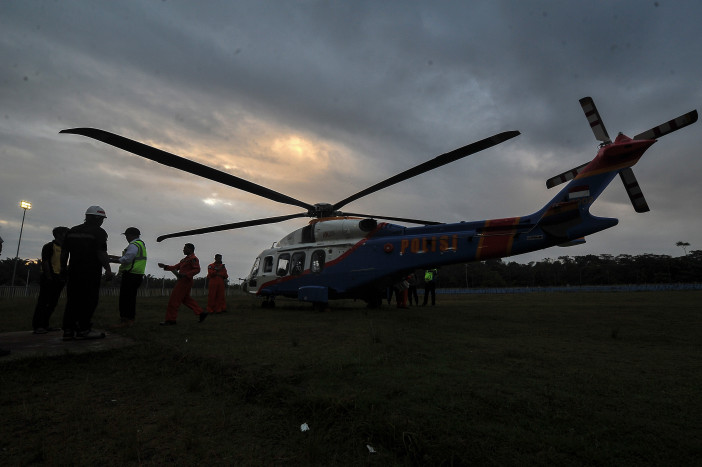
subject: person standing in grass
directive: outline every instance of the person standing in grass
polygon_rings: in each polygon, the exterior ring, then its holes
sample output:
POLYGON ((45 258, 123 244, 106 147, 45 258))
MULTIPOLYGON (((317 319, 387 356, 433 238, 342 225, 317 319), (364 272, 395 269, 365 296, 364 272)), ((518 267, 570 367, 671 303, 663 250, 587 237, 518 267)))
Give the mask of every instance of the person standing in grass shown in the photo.
POLYGON ((137 293, 144 277, 147 260, 147 254, 145 244, 140 238, 140 232, 138 228, 134 227, 128 227, 123 234, 127 240, 128 244, 121 257, 113 256, 110 257, 111 262, 119 263, 119 273, 121 277, 119 300, 120 323, 112 326, 112 328, 130 327, 134 324, 136 308, 136 303, 137 293))
POLYGON ((222 254, 216 254, 214 258, 216 260, 208 266, 207 278, 209 283, 207 310, 210 313, 221 313, 226 311, 225 288, 225 282, 228 277, 226 267, 222 262, 222 254))
POLYGON ((67 232, 62 245, 61 258, 61 267, 62 275, 67 276, 67 299, 63 321, 63 340, 104 338, 105 334, 92 330, 92 318, 99 302, 99 292, 103 267, 106 272, 106 281, 112 280, 113 276, 107 252, 107 243, 108 235, 101 227, 106 217, 105 211, 99 206, 90 206, 85 213, 85 222, 72 228, 67 232))
POLYGON ((436 285, 437 278, 438 276, 438 272, 436 268, 432 268, 425 271, 425 277, 424 275, 425 285, 425 289, 423 302, 423 306, 427 306, 429 295, 431 295, 431 303, 433 307, 435 305, 436 285))
POLYGON ((207 311, 203 311, 197 303, 190 295, 194 276, 198 274, 201 270, 199 260, 194 253, 194 245, 190 243, 186 243, 183 248, 183 252, 186 256, 178 263, 170 266, 163 263, 158 263, 158 266, 167 271, 172 271, 178 279, 171 293, 167 307, 165 321, 158 324, 162 325, 173 325, 177 324, 178 307, 182 304, 193 310, 199 318, 199 322, 203 322, 208 315, 207 311))
POLYGON ((61 226, 54 228, 52 232, 54 240, 44 245, 41 252, 41 268, 42 272, 40 280, 40 289, 32 321, 34 334, 45 334, 51 331, 58 331, 58 328, 52 328, 49 326, 50 318, 54 311, 65 284, 64 280, 61 276, 61 251, 64 238, 69 229, 66 227, 61 226))

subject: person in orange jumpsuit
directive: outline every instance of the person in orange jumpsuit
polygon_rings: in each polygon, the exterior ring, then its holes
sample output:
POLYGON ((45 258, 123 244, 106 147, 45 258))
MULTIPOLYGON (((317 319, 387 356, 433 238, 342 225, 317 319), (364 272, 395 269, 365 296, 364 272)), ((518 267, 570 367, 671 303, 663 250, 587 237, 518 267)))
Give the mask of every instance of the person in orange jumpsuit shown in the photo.
POLYGON ((209 286, 207 310, 208 313, 221 313, 226 311, 225 290, 225 281, 228 277, 227 271, 225 266, 222 262, 222 254, 216 254, 214 258, 215 262, 208 265, 207 279, 209 280, 209 286))
POLYGON ((186 243, 183 248, 183 252, 186 256, 178 263, 170 266, 163 263, 157 265, 167 271, 172 271, 178 279, 176 284, 171 293, 167 308, 165 321, 160 323, 160 325, 175 325, 177 322, 178 308, 182 304, 193 310, 199 318, 199 322, 203 322, 208 315, 207 311, 203 311, 197 303, 190 295, 193 282, 193 277, 200 272, 199 260, 194 253, 194 245, 190 243, 186 243))

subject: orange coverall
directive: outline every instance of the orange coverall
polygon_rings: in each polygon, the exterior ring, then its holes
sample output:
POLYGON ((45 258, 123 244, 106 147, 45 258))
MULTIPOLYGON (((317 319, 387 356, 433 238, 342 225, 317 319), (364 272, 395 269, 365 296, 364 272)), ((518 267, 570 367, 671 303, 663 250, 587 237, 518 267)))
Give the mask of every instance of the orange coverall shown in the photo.
POLYGON ((193 277, 200 272, 199 260, 194 254, 190 254, 174 265, 163 268, 168 271, 176 271, 183 276, 178 279, 174 288, 171 293, 166 312, 166 321, 176 321, 179 307, 181 303, 194 311, 196 315, 200 315, 203 311, 194 299, 190 296, 190 292, 193 282, 193 277))
POLYGON ((207 312, 212 313, 220 313, 226 311, 225 290, 225 281, 228 277, 227 271, 225 265, 221 263, 217 264, 216 262, 209 265, 207 277, 209 281, 209 287, 207 308, 207 312))

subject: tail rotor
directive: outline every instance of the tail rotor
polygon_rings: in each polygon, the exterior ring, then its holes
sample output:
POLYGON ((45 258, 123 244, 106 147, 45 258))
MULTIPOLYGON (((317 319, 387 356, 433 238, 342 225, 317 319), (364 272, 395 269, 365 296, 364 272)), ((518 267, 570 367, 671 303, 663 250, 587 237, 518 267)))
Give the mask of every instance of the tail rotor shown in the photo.
MULTIPOLYGON (((631 139, 636 140, 654 140, 685 127, 697 121, 698 117, 697 111, 693 110, 676 118, 638 134, 631 139)), ((601 142, 602 147, 612 143, 595 104, 591 97, 584 97, 579 101, 596 139, 601 142)), ((636 212, 646 212, 650 210, 631 167, 625 167, 618 172, 624 185, 625 189, 636 212)), ((547 180, 546 185, 548 189, 576 178, 581 171, 591 163, 587 163, 562 173, 547 180)))

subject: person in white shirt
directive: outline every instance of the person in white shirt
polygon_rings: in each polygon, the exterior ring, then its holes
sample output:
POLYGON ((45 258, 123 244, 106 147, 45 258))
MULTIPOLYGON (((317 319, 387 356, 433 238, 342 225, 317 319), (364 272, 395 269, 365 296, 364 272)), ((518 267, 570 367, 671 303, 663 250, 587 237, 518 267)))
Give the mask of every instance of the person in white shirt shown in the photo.
POLYGON ((121 257, 111 256, 110 261, 116 263, 120 263, 119 272, 121 279, 119 302, 120 323, 112 326, 112 328, 129 327, 134 324, 136 309, 136 299, 138 290, 142 282, 144 277, 147 258, 146 248, 144 243, 140 238, 140 232, 138 228, 134 227, 128 227, 124 233, 128 244, 121 257))

